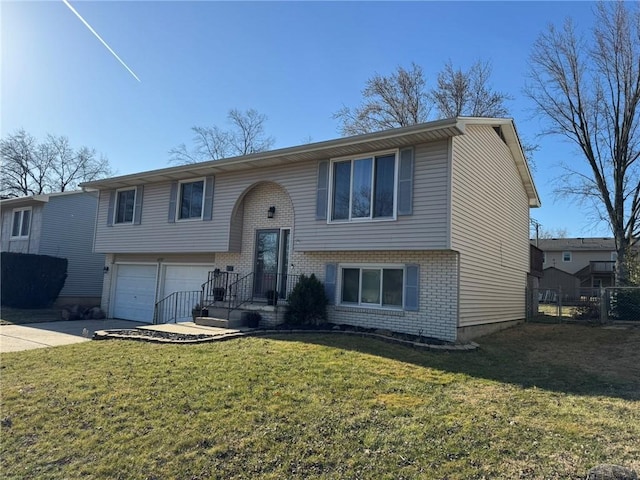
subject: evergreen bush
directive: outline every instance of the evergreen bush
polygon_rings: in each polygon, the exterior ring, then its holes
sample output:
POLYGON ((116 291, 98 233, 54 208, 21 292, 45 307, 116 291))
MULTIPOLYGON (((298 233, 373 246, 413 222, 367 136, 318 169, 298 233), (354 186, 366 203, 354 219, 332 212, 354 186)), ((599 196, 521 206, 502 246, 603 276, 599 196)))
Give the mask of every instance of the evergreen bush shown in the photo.
POLYGON ((308 277, 303 274, 289 295, 287 309, 285 313, 285 319, 287 323, 297 325, 317 325, 327 322, 327 311, 328 299, 325 292, 323 284, 312 274, 308 277))

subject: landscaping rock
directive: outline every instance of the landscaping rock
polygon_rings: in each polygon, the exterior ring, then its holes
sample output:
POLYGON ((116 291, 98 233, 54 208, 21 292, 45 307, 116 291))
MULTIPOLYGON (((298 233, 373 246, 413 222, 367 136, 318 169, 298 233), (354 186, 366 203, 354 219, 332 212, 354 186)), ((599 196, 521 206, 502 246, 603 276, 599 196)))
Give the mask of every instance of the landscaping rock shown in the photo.
POLYGON ((633 470, 622 466, 609 464, 602 464, 590 469, 585 480, 638 480, 637 473, 633 470))
POLYGON ((86 319, 91 319, 98 320, 106 318, 106 317, 105 313, 101 310, 99 306, 96 306, 88 308, 83 312, 83 318, 86 319))
POLYGON ((70 305, 66 306, 61 309, 61 320, 75 320, 82 319, 82 309, 80 305, 76 304, 74 305, 70 305))

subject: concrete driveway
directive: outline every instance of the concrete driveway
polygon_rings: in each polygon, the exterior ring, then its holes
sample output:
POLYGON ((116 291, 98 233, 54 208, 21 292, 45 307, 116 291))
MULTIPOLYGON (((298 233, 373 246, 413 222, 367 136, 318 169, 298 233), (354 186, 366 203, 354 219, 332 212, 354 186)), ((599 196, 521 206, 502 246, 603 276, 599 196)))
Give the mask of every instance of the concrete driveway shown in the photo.
POLYGON ((22 325, 0 325, 0 353, 11 352, 79 343, 89 341, 96 330, 127 328, 135 328, 146 324, 132 321, 111 319, 103 320, 88 320, 60 321, 41 323, 34 323, 22 325))

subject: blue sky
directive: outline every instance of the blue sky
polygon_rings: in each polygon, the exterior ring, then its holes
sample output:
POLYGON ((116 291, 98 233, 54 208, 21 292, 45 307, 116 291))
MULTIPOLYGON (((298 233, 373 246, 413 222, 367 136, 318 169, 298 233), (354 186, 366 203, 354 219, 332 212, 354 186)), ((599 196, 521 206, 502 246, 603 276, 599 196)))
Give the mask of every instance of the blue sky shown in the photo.
POLYGON ((69 1, 141 80, 137 81, 60 0, 38 2, 0 2, 1 52, 1 136, 23 129, 40 139, 48 133, 68 136, 74 146, 87 145, 104 154, 119 175, 168 166, 168 151, 177 144, 191 142, 191 126, 225 125, 229 108, 254 108, 268 116, 267 130, 276 140, 275 148, 339 137, 338 124, 331 115, 343 105, 356 106, 366 80, 376 72, 387 76, 399 65, 408 67, 412 61, 422 65, 429 85, 448 60, 465 69, 480 58, 493 64, 492 87, 515 97, 508 105, 522 138, 539 144, 534 177, 544 206, 531 213, 547 229, 566 228, 570 236, 610 236, 605 224, 594 228, 585 208, 553 197, 553 181, 561 172, 559 162, 582 162, 575 148, 558 137, 535 138, 541 129, 541 119, 532 117, 531 103, 523 94, 532 44, 549 23, 561 25, 569 15, 587 33, 593 23, 593 2, 137 2, 69 1))

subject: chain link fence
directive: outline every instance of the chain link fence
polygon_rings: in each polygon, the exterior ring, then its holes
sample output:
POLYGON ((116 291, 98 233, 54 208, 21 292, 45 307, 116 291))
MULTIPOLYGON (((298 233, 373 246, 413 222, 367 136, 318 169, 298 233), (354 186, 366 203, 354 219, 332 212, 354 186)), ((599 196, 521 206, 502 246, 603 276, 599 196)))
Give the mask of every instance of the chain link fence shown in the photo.
POLYGON ((640 322, 640 287, 607 287, 609 288, 582 289, 572 294, 565 293, 560 289, 527 289, 526 295, 527 303, 527 320, 541 322, 555 322, 609 323, 614 321, 625 322, 640 322))

